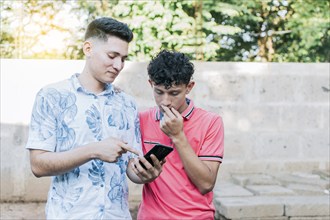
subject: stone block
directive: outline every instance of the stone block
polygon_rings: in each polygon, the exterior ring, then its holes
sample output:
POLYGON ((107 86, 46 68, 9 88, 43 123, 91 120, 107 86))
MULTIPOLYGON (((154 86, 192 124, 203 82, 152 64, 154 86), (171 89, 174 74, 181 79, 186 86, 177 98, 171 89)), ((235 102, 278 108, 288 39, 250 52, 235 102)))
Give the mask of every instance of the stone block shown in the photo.
POLYGON ((293 190, 277 185, 247 185, 246 188, 247 189, 252 192, 256 195, 263 196, 271 196, 288 195, 293 195, 295 194, 293 190))
POLYGON ((328 72, 323 74, 316 77, 313 75, 306 75, 303 79, 300 88, 299 88, 302 99, 302 101, 311 103, 328 102, 329 102, 329 93, 330 89, 329 70, 328 72))
POLYGON ((324 195, 325 193, 325 189, 321 188, 321 187, 316 185, 300 184, 288 184, 285 186, 289 189, 293 190, 296 194, 301 195, 324 195))
POLYGON ((240 197, 253 196, 253 194, 251 192, 240 186, 229 182, 224 182, 222 183, 217 183, 213 190, 214 194, 214 198, 235 197, 240 197))
POLYGON ((298 104, 296 105, 288 104, 284 104, 276 107, 279 108, 279 129, 282 131, 293 131, 301 133, 308 131, 313 131, 317 130, 321 131, 324 127, 323 122, 324 121, 323 116, 323 109, 329 109, 329 107, 317 105, 313 105, 307 106, 298 104))
POLYGON ((219 214, 229 219, 250 218, 276 217, 280 217, 284 216, 284 206, 282 202, 274 200, 270 197, 259 197, 253 196, 255 197, 236 197, 216 198, 215 201, 216 209, 219 210, 219 214))
POLYGON ((243 186, 250 185, 279 185, 280 183, 280 182, 276 180, 273 176, 262 173, 251 173, 237 174, 233 173, 232 176, 233 181, 238 184, 243 186))
POLYGON ((317 77, 321 75, 323 75, 329 73, 329 71, 330 67, 328 63, 300 63, 299 65, 295 65, 291 63, 269 63, 269 73, 273 74, 282 75, 286 75, 286 74, 302 76, 310 75, 311 74, 317 77))
POLYGON ((207 80, 210 90, 210 99, 215 100, 220 100, 224 102, 236 102, 240 100, 244 102, 253 102, 257 99, 253 97, 255 88, 254 81, 253 77, 249 77, 249 76, 244 74, 240 75, 232 74, 218 74, 216 75, 209 75, 207 80))
POLYGON ((301 135, 300 139, 301 139, 300 156, 301 154, 300 158, 308 156, 312 158, 317 158, 330 161, 329 160, 330 152, 330 140, 328 131, 325 128, 323 131, 319 132, 305 132, 305 135, 301 135))
POLYGON ((253 149, 253 158, 257 159, 262 159, 266 158, 276 160, 284 160, 295 159, 297 156, 297 147, 299 150, 300 139, 298 135, 294 133, 281 133, 277 132, 267 133, 261 133, 260 131, 256 144, 253 149))
POLYGON ((250 158, 252 159, 251 154, 251 146, 255 146, 256 135, 251 133, 243 133, 239 136, 238 137, 236 133, 231 133, 225 132, 225 145, 230 147, 225 148, 225 159, 228 160, 233 159, 238 160, 242 160, 242 161, 247 159, 250 158))
POLYGON ((329 220, 330 218, 330 216, 303 216, 305 217, 301 216, 303 217, 290 217, 290 220, 329 220))
POLYGON ((330 199, 329 195, 326 195, 322 196, 307 196, 285 197, 281 197, 275 198, 282 201, 285 205, 285 215, 288 216, 296 217, 301 216, 330 216, 330 199))
POLYGON ((294 85, 300 84, 301 79, 301 75, 291 74, 274 74, 270 73, 270 74, 259 76, 256 81, 256 85, 259 89, 259 102, 262 103, 291 103, 295 102, 298 98, 297 97, 296 90, 294 85))
POLYGON ((218 106, 221 105, 221 109, 215 105, 214 107, 210 107, 208 103, 206 109, 212 109, 212 112, 217 112, 223 117, 227 130, 231 132, 241 132, 253 134, 258 134, 258 135, 262 132, 272 132, 277 134, 280 125, 279 114, 280 106, 263 105, 241 104, 233 105, 229 105, 225 103, 218 103, 218 106))
POLYGON ((278 180, 287 185, 290 184, 306 184, 310 185, 319 186, 323 189, 329 189, 330 182, 327 180, 322 179, 319 175, 315 174, 311 174, 302 172, 295 172, 290 174, 284 173, 282 173, 274 174, 278 180))
MULTIPOLYGON (((210 98, 210 89, 207 83, 208 82, 202 81, 198 81, 195 85, 193 89, 191 91, 188 96, 192 99, 193 99, 195 104, 199 103, 203 103, 207 102, 210 98)), ((223 91, 221 90, 218 92, 220 93, 223 91)))

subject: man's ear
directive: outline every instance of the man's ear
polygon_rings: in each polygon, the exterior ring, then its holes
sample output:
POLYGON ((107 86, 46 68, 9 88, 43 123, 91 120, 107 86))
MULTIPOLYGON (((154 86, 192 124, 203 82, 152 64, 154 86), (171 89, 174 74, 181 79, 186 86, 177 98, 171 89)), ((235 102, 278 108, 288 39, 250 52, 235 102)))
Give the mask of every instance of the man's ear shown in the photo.
POLYGON ((92 47, 92 43, 89 41, 85 41, 83 45, 83 51, 86 57, 89 57, 91 53, 92 47))
POLYGON ((151 80, 149 79, 148 81, 151 87, 153 88, 153 84, 151 80))
POLYGON ((193 87, 194 87, 195 83, 194 81, 190 81, 187 86, 186 94, 189 94, 193 87))

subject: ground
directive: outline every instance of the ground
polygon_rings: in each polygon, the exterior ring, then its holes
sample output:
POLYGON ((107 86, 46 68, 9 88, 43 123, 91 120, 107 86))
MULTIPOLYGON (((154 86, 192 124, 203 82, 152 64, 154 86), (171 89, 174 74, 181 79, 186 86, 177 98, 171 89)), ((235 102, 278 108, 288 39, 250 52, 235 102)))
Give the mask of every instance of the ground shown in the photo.
MULTIPOLYGON (((34 220, 45 219, 45 215, 44 211, 45 203, 1 203, 1 208, 0 219, 3 220, 18 220, 16 219, 34 220)), ((130 208, 131 212, 132 218, 134 220, 136 219, 137 211, 137 205, 135 204, 131 204, 132 208, 130 208)))

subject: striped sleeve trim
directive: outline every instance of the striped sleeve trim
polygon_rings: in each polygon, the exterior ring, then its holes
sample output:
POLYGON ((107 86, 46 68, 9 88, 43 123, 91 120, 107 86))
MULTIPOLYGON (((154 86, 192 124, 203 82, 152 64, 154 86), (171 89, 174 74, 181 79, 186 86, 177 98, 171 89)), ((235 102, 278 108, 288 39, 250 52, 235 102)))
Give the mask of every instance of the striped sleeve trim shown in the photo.
POLYGON ((149 141, 144 141, 145 144, 161 144, 159 142, 149 141))
POLYGON ((197 156, 202 160, 217 161, 219 161, 221 164, 223 160, 223 157, 219 156, 216 156, 202 155, 197 156))

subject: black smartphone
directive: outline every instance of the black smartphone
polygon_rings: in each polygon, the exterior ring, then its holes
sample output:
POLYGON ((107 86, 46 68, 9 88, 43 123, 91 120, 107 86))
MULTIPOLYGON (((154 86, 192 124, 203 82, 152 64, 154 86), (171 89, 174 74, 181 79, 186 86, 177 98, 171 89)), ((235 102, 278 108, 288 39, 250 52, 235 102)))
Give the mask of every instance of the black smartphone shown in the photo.
MULTIPOLYGON (((164 159, 167 155, 173 151, 173 148, 165 145, 160 144, 156 144, 156 145, 144 155, 145 159, 153 166, 154 165, 152 160, 150 156, 152 154, 154 154, 157 158, 160 161, 164 159)), ((146 168, 140 160, 140 162, 141 165, 145 170, 146 168)))

